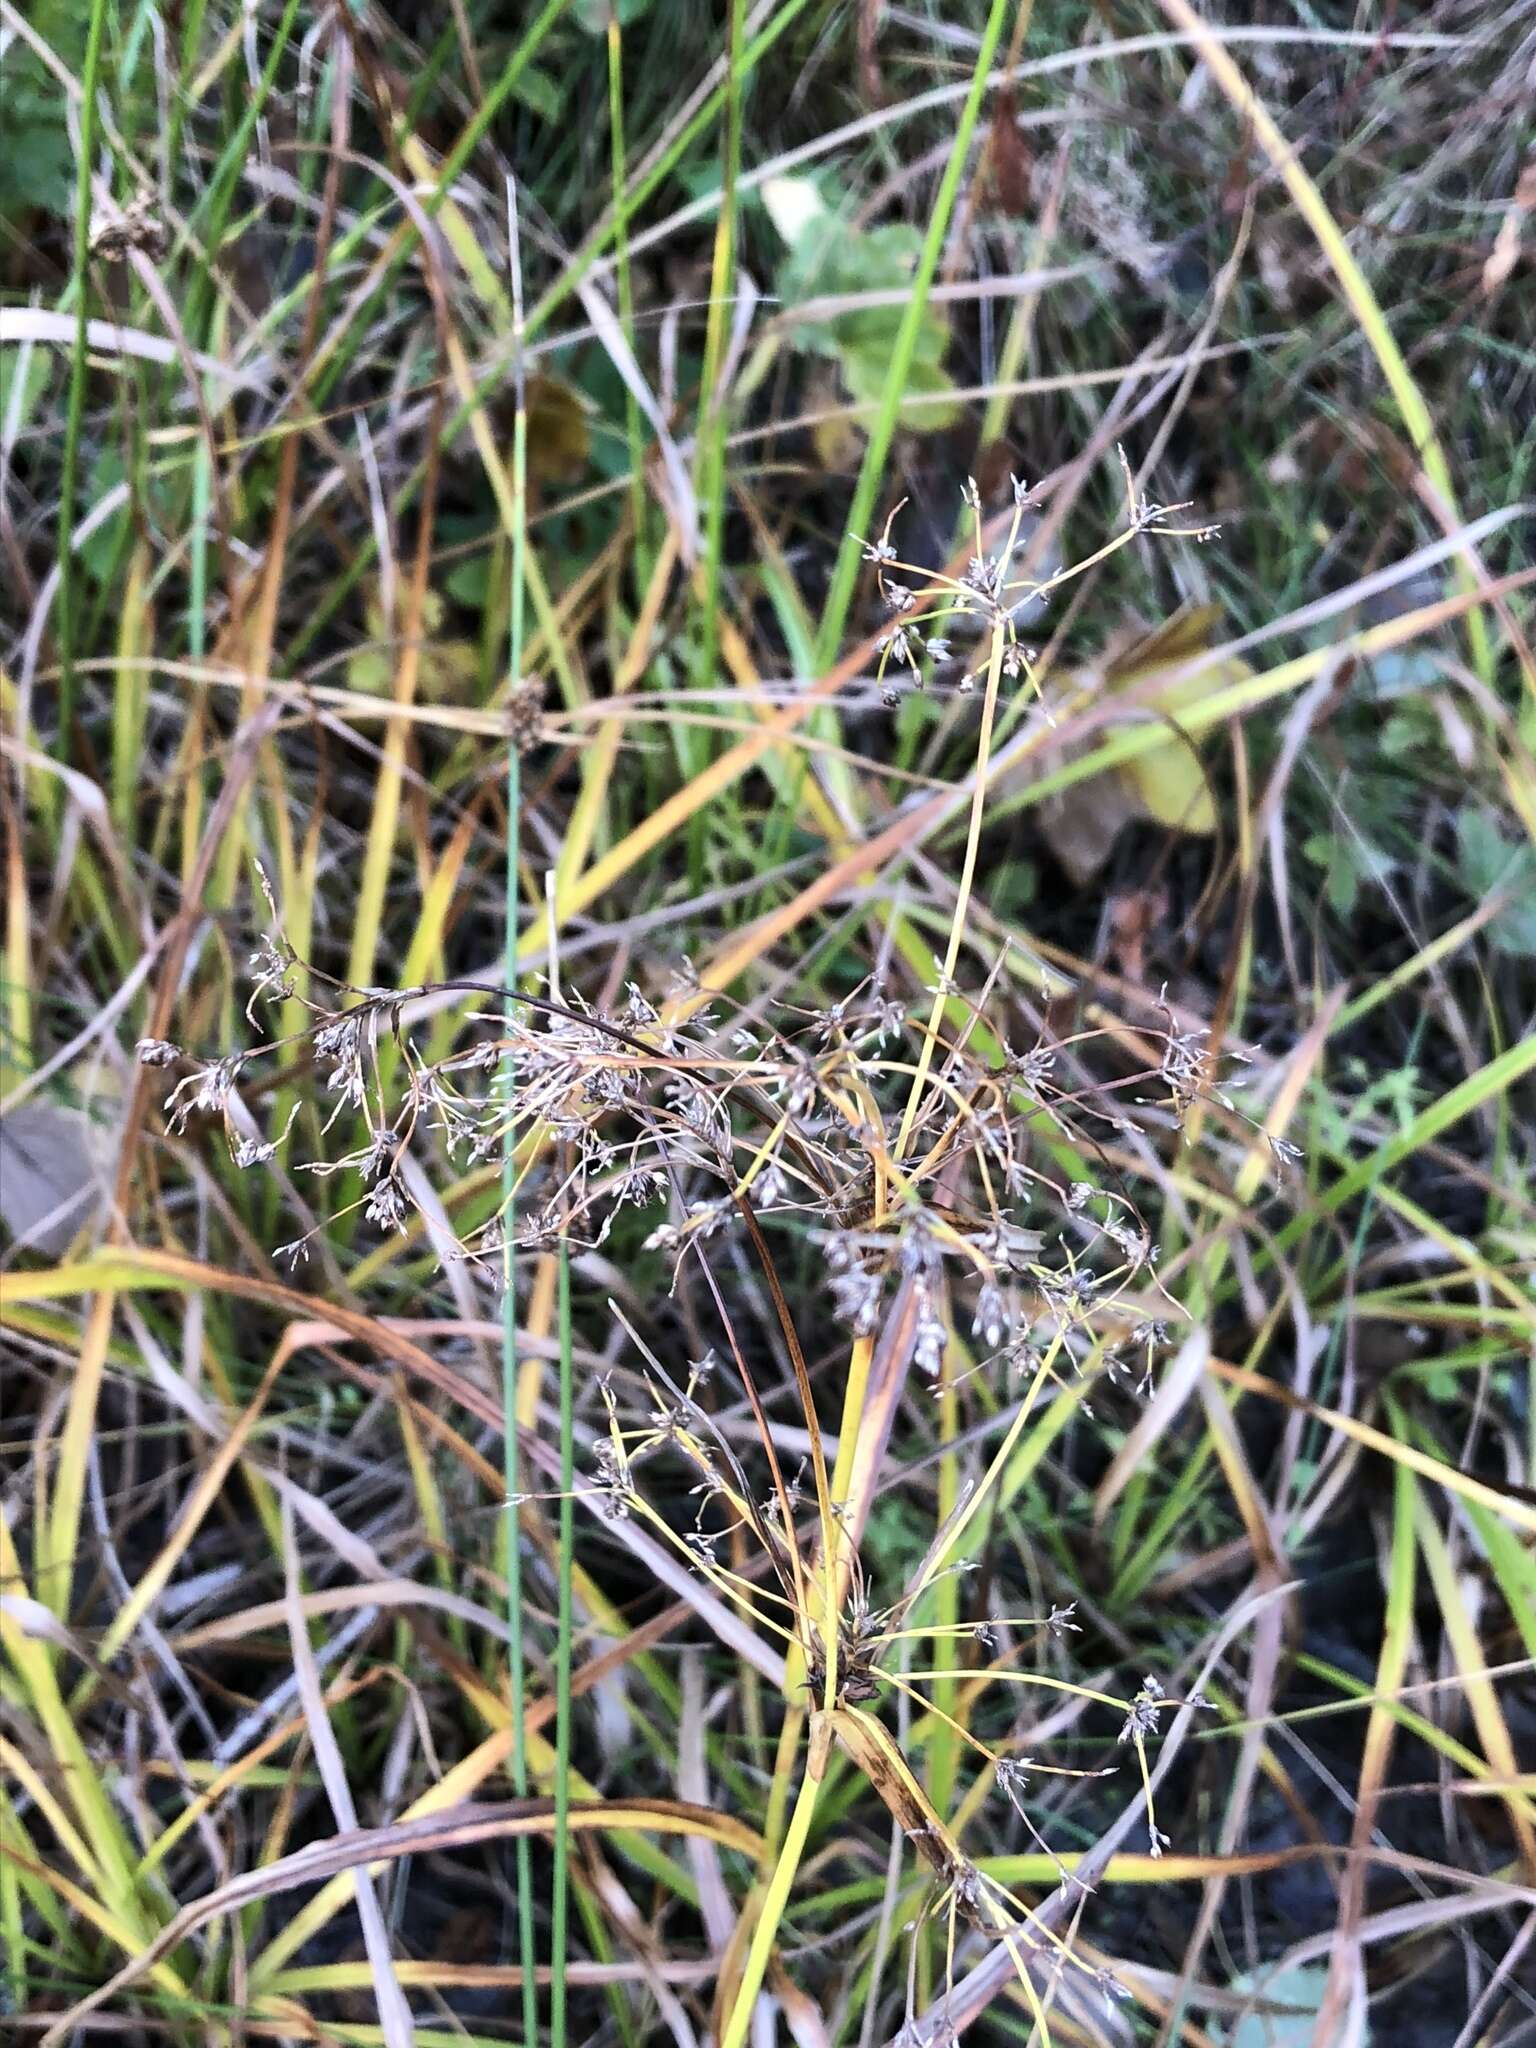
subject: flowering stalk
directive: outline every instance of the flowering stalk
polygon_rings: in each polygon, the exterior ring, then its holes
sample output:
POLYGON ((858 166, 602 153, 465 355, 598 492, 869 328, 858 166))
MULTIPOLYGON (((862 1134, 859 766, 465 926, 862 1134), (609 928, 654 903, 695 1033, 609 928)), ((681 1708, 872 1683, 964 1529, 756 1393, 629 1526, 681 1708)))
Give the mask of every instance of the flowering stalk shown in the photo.
MULTIPOLYGON (((567 2017, 574 1502, 579 1489, 612 1525, 631 1519, 753 1630, 762 1658, 783 1656, 785 1708, 758 1880, 743 1910, 718 2018, 721 2048, 742 2048, 814 1823, 819 1787, 833 1740, 866 1775, 933 1874, 951 1968, 960 1924, 1007 1947, 1040 2026, 1052 1995, 1041 1970, 1084 1969, 1067 1944, 969 1861, 947 1812, 962 1758, 982 1771, 961 1813, 993 1783, 1034 1831, 1032 1774, 1101 1775, 1018 1757, 969 1726, 971 1682, 1057 1691, 1125 1714, 1120 1742, 1139 1769, 1153 1854, 1162 1850, 1145 1747, 1174 1703, 1153 1675, 1129 1701, 1047 1668, 1010 1669, 1029 1631, 1065 1650, 1072 1608, 1003 1617, 959 1597, 967 1535, 1010 1502, 1020 1476, 1102 1379, 1144 1384, 1167 1338, 1153 1244, 1122 1181, 1060 1183, 1060 1156, 1108 1158, 1112 1134, 1171 1140, 1201 1103, 1253 1123, 1220 1088, 1208 1041, 1173 1016, 1135 1035, 1094 1025, 1055 1036, 1015 992, 1036 1042, 1020 1053, 987 1020, 1000 962, 974 997, 958 987, 1005 679, 1038 680, 1017 630, 1021 606, 1088 564, 1037 583, 1008 576, 1028 494, 1018 485, 1001 547, 985 550, 979 496, 969 487, 977 553, 931 609, 886 572, 901 568, 887 534, 867 550, 892 619, 881 649, 880 682, 916 681, 953 662, 944 631, 957 613, 978 615, 987 652, 968 823, 954 909, 924 1024, 876 977, 817 1012, 782 1011, 775 1021, 696 1001, 682 1019, 634 985, 602 1009, 559 981, 553 894, 547 992, 518 990, 520 743, 538 737, 536 710, 509 748, 505 976, 385 991, 351 986, 298 957, 268 890, 273 925, 255 957, 256 998, 280 999, 304 1027, 193 1066, 166 1097, 172 1137, 219 1122, 236 1169, 270 1167, 287 1128, 280 1114, 260 1129, 241 1093, 258 1060, 312 1057, 350 1150, 296 1172, 357 1171, 365 1220, 403 1237, 431 1218, 405 1155, 419 1145, 500 1163, 501 1201, 491 1218, 460 1228, 457 1252, 501 1277, 512 1785, 527 1792, 515 1247, 549 1260, 557 1296, 559 1422, 550 2048, 563 2048, 567 2017), (621 1212, 657 1209, 643 1247, 704 1275, 756 1433, 746 1453, 704 1390, 720 1365, 711 1351, 680 1372, 614 1307, 641 1367, 614 1365, 628 1396, 603 1379, 593 1478, 579 1488, 571 1299, 574 1251, 601 1247, 621 1212), (940 1394, 943 1456, 959 1452, 958 1385, 992 1366, 1024 1397, 998 1416, 994 1449, 969 1489, 946 1467, 937 1529, 902 1593, 882 1608, 867 1594, 862 1541, 896 1410, 923 1378, 940 1394), (770 1295, 806 1434, 803 1472, 793 1473, 711 1264, 711 1240, 742 1227, 770 1295), (852 1337, 837 1465, 829 1477, 813 1381, 775 1260, 774 1234, 787 1228, 817 1244, 831 1306, 852 1337), (475 1040, 430 1057, 411 1035, 420 998, 481 996, 461 1014, 475 1040), (925 1723, 934 1767, 925 1792, 872 1705, 898 1693, 925 1723), (637 1468, 660 1453, 672 1461, 666 1500, 648 1497, 637 1468), (968 1302, 978 1361, 959 1371, 953 1317, 968 1302), (677 1515, 675 1461, 692 1469, 693 1526, 677 1515), (909 1653, 920 1637, 939 1651, 922 1664, 909 1653)), ((520 381, 513 455, 512 684, 522 691, 526 413, 520 381)), ((533 1889, 524 1836, 517 1853, 524 2038, 538 2043, 533 1889)), ((1167 517, 1130 493, 1128 524, 1090 563, 1167 517)), ((169 1068, 188 1056, 158 1038, 139 1047, 145 1064, 169 1068)), ((294 1258, 339 1219, 330 1214, 287 1249, 294 1258)))
MULTIPOLYGON (((512 1052, 514 1019, 508 1014, 507 1054, 501 1068, 507 1111, 502 1137, 502 1400, 504 1475, 506 1497, 509 1701, 512 1725, 512 1778, 515 1795, 526 1799, 529 1788, 526 1743, 520 1512, 521 1485, 517 1388, 518 1376, 515 1273, 516 1123, 511 1111, 517 1078, 512 1052)), ((511 571, 509 645, 511 689, 521 688, 524 626, 527 420, 522 279, 516 186, 508 174, 507 209, 513 312, 513 369, 515 392, 512 475, 514 504, 511 571)), ((507 747, 504 981, 509 1001, 517 992, 521 787, 519 746, 514 734, 507 747)), ((531 1851, 527 1837, 518 1837, 515 1848, 524 2039, 533 2048, 539 2038, 531 1851)))

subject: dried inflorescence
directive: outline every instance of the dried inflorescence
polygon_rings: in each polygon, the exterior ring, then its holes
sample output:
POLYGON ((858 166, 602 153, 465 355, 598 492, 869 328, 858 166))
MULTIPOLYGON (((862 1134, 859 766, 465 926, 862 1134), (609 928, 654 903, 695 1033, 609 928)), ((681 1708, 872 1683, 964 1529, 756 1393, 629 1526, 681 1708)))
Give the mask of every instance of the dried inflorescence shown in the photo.
POLYGON ((124 263, 135 251, 157 262, 164 256, 169 243, 169 233, 159 196, 152 190, 144 189, 123 205, 108 201, 97 206, 90 215, 87 232, 88 245, 92 255, 112 264, 124 263))
MULTIPOLYGON (((968 478, 961 496, 974 526, 975 548, 959 575, 924 569, 902 559, 890 536, 900 503, 892 510, 878 539, 863 542, 864 559, 874 566, 881 602, 889 623, 877 641, 878 675, 883 703, 895 707, 903 680, 922 689, 926 679, 953 661, 952 636, 960 629, 990 653, 999 673, 1039 694, 1038 655, 1019 635, 1020 618, 1037 610, 1053 591, 1143 533, 1176 535, 1204 542, 1219 532, 1215 525, 1179 526, 1172 523, 1183 506, 1161 504, 1138 491, 1123 450, 1119 453, 1126 486, 1126 524, 1108 543, 1085 559, 1043 576, 1015 572, 1033 492, 1023 480, 1013 477, 1011 513, 998 545, 988 548, 980 491, 974 478, 968 478), (900 575, 915 577, 923 586, 921 596, 900 575)), ((981 677, 975 668, 965 668, 953 684, 961 695, 974 692, 981 677)))
POLYGON ((543 681, 537 678, 524 678, 511 687, 507 702, 507 725, 508 735, 517 753, 523 757, 531 752, 545 736, 544 721, 546 690, 543 681))
MULTIPOLYGON (((1054 1031, 996 965, 978 1004, 957 985, 955 938, 932 983, 926 1024, 883 979, 871 979, 820 1008, 749 1020, 687 973, 665 998, 633 984, 607 1009, 551 979, 541 994, 466 981, 383 991, 330 980, 293 951, 263 876, 271 922, 252 959, 252 1000, 305 1012, 300 1031, 188 1066, 166 1096, 170 1130, 220 1122, 235 1166, 356 1177, 345 1205, 284 1249, 292 1259, 349 1209, 386 1234, 415 1230, 433 1155, 466 1167, 498 1157, 513 1167, 501 1203, 459 1239, 452 1254, 515 1282, 514 1250, 597 1249, 626 1210, 644 1213, 643 1248, 666 1254, 675 1288, 685 1261, 748 1256, 767 1274, 794 1363, 811 1456, 792 1478, 782 1468, 750 1369, 733 1336, 734 1373, 759 1425, 758 1450, 739 1454, 716 1421, 712 1352, 675 1377, 614 1306, 643 1366, 598 1382, 603 1411, 583 1492, 608 1521, 639 1520, 766 1637, 782 1644, 808 1698, 830 1717, 930 1863, 953 1940, 957 1920, 1017 1948, 1027 1990, 1026 1951, 1085 1971, 1070 1949, 965 1857, 904 1767, 875 1711, 893 1693, 933 1712, 928 1686, 963 1679, 1070 1691, 1124 1716, 1118 1741, 1138 1759, 1153 1855, 1162 1854, 1146 1751, 1172 1701, 1154 1675, 1127 1701, 1017 1661, 1026 1642, 1059 1666, 1078 1627, 1071 1605, 1026 1618, 989 1612, 941 1624, 919 1618, 940 1579, 972 1569, 962 1544, 1042 1394, 1072 1382, 1080 1411, 1097 1375, 1145 1393, 1181 1313, 1157 1273, 1157 1249, 1131 1189, 1208 1106, 1237 1128, 1254 1123, 1226 1092, 1209 1038, 1160 1000, 1142 1028, 1090 1021, 1054 1031), (981 1478, 964 1491, 899 1596, 882 1607, 869 1598, 851 1501, 833 1497, 813 1399, 764 1231, 812 1243, 834 1315, 896 1385, 908 1371, 947 1395, 971 1373, 992 1373, 1015 1416, 981 1478), (240 1093, 261 1065, 309 1059, 329 1104, 327 1157, 289 1159, 293 1117, 263 1133, 240 1093), (447 993, 463 999, 449 1051, 424 1052, 410 1021, 419 1004, 447 993), (987 1662, 950 1670, 908 1655, 915 1639, 987 1662), (646 1466, 670 1460, 667 1508, 647 1489, 646 1466), (677 1517, 676 1461, 683 1461, 693 1520, 677 1517)), ((977 550, 961 577, 927 579, 936 608, 889 572, 903 567, 886 531, 868 548, 889 617, 880 677, 949 659, 949 641, 930 624, 979 613, 989 639, 987 712, 1005 675, 1039 688, 1033 657, 1016 632, 1019 603, 1052 587, 1011 574, 1028 493, 1019 485, 1002 547, 988 553, 975 485, 968 486, 977 550)), ((950 1723, 1035 1835, 1033 1778, 1104 1775, 1040 1762, 950 1723)), ((1127 531, 1168 531, 1169 509, 1138 498, 1127 472, 1127 531)), ((518 748, 539 737, 539 702, 521 685, 510 706, 518 748)), ((141 1040, 141 1063, 167 1069, 185 1058, 168 1040, 141 1040)))
MULTIPOLYGON (((952 1338, 955 1296, 970 1298, 966 1324, 982 1355, 1024 1370, 1059 1333, 1064 1366, 1094 1359, 1143 1378, 1178 1311, 1157 1280, 1156 1249, 1104 1140, 1181 1124, 1196 1101, 1213 1098, 1203 1038, 1174 1023, 1145 1036, 1152 1058, 1134 1065, 1106 1027, 989 1056, 974 1049, 993 1029, 978 1012, 941 1051, 917 1115, 900 1114, 921 1033, 886 987, 868 984, 824 1010, 792 1014, 774 1031, 750 1030, 692 993, 657 1004, 635 985, 609 1014, 574 993, 514 996, 471 982, 377 992, 330 983, 295 956, 279 930, 265 933, 252 960, 256 1002, 299 1003, 310 1015, 302 1032, 188 1066, 166 1096, 171 1130, 217 1120, 241 1170, 277 1161, 292 1125, 262 1133, 238 1093, 263 1064, 309 1056, 331 1108, 323 1129, 347 1134, 332 1156, 287 1162, 307 1175, 355 1174, 362 1185, 350 1204, 385 1232, 408 1229, 419 1206, 404 1164, 413 1146, 433 1147, 466 1166, 514 1151, 520 1160, 515 1197, 462 1238, 460 1255, 498 1267, 509 1225, 524 1247, 602 1246, 625 1208, 649 1213, 647 1244, 677 1262, 754 1216, 807 1230, 818 1245, 833 1310, 855 1336, 870 1337, 898 1285, 911 1283, 915 1362, 934 1379, 952 1338), (406 1019, 414 1002, 449 989, 466 996, 462 1038, 445 1056, 424 1058, 406 1019)), ((142 1042, 141 1062, 163 1068, 183 1058, 167 1040, 142 1042)), ((313 1231, 283 1249, 301 1258, 313 1231)))

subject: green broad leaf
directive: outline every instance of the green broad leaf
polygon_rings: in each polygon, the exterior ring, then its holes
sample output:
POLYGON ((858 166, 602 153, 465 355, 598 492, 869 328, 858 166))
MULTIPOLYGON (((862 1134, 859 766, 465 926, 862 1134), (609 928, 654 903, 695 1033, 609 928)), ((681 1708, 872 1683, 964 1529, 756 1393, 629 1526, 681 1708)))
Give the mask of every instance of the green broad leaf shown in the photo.
POLYGON ((456 563, 449 571, 444 581, 444 589, 454 601, 474 610, 483 608, 489 593, 490 556, 488 552, 456 563))
POLYGON ((1412 762, 1423 757, 1423 749, 1439 747, 1442 743, 1440 728, 1429 706, 1410 701, 1389 716, 1381 729, 1378 744, 1383 755, 1394 761, 1412 762))
POLYGON ((1324 871, 1323 887, 1325 898, 1336 915, 1346 918, 1353 911, 1358 893, 1358 879, 1344 849, 1335 835, 1327 833, 1309 835, 1300 849, 1307 860, 1324 871))
POLYGON ((893 1583, 899 1582, 914 1572, 926 1553, 931 1535, 914 1514, 909 1502, 895 1494, 877 1498, 870 1511, 868 1526, 868 1553, 880 1558, 893 1583))
POLYGON ((530 64, 523 70, 514 89, 514 96, 546 120, 553 121, 559 119, 565 108, 565 93, 560 84, 546 71, 530 64))
POLYGON ((1323 871, 1323 894, 1330 908, 1340 919, 1349 917, 1356 907, 1362 886, 1386 881, 1397 864, 1391 854, 1366 840, 1359 831, 1342 830, 1312 834, 1302 845, 1303 856, 1323 871))
MULTIPOLYGON (((914 359, 907 381, 907 392, 899 412, 903 424, 921 431, 937 431, 956 423, 963 409, 959 401, 943 401, 939 395, 953 390, 953 382, 940 366, 914 359), (920 397, 925 402, 915 404, 910 401, 920 397)), ((842 372, 851 397, 860 402, 879 403, 890 358, 888 347, 873 347, 846 351, 842 359, 842 372)))
POLYGON ((1315 1963, 1275 1972, 1263 1972, 1237 1979, 1232 1989, 1253 1995, 1262 2007, 1214 2031, 1225 2048, 1310 2048, 1329 1975, 1328 1963, 1315 1963))
MULTIPOLYGON (((84 541, 77 544, 77 555, 90 578, 100 586, 114 573, 129 515, 128 507, 124 505, 98 525, 84 541)), ((125 472, 120 449, 114 445, 103 448, 88 472, 83 494, 84 505, 93 507, 124 480, 125 472)))
POLYGON ((1378 698, 1402 697, 1432 689, 1443 680, 1442 666, 1433 655, 1412 647, 1386 651, 1372 662, 1370 673, 1373 692, 1378 698))
MULTIPOLYGON (((68 216, 74 203, 76 176, 75 159, 67 125, 64 94, 56 78, 26 43, 9 37, 0 64, 0 218, 36 210, 68 216)), ((33 28, 67 69, 77 74, 83 61, 87 9, 67 0, 35 0, 23 11, 33 28)))
MULTIPOLYGON (((22 427, 29 423, 37 403, 48 383, 51 369, 61 358, 49 348, 35 346, 26 360, 25 377, 17 403, 17 418, 22 427)), ((0 351, 0 417, 6 416, 11 408, 15 386, 24 358, 20 347, 9 346, 0 351)))
POLYGON ((6 89, 6 147, 0 154, 0 212, 9 216, 31 206, 55 215, 67 215, 73 203, 74 181, 73 155, 64 123, 62 98, 24 80, 6 89))
POLYGON ((1469 805, 1458 816, 1458 867, 1467 895, 1477 903, 1497 893, 1509 898, 1487 927, 1490 941, 1497 951, 1519 958, 1536 958, 1536 851, 1529 843, 1507 839, 1493 816, 1482 807, 1469 805))
MULTIPOLYGON (((791 323, 788 343, 795 351, 834 359, 851 398, 876 403, 883 395, 890 358, 905 314, 905 297, 920 255, 921 237, 916 229, 897 223, 861 232, 830 208, 815 180, 807 177, 782 177, 765 182, 761 200, 788 251, 774 279, 781 303, 789 310, 815 302, 846 301, 841 307, 818 306, 810 317, 791 323)), ((943 365, 950 338, 948 324, 936 309, 929 309, 919 325, 909 381, 910 396, 938 400, 953 387, 943 365)), ((935 431, 954 423, 961 411, 958 403, 931 402, 902 407, 903 424, 921 431, 935 431)))

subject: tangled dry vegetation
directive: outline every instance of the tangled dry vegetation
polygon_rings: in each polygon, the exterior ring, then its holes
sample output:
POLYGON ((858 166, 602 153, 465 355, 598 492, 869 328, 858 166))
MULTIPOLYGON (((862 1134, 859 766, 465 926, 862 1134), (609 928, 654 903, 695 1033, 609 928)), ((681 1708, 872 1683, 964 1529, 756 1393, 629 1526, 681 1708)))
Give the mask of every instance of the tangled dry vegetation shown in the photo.
POLYGON ((1210 20, 1179 0, 1085 27, 1054 7, 589 6, 52 8, 0 5, 26 195, 10 193, 0 380, 5 876, 0 1099, 0 2000, 22 2040, 383 2042, 944 2048, 970 2029, 1031 2044, 1502 2048, 1536 2034, 1536 1494, 1533 1490, 1536 669, 1526 631, 1530 366, 1517 302, 1531 175, 1492 109, 1519 106, 1531 25, 1444 3, 1411 28, 1210 20), (1381 135, 1409 122, 1414 154, 1390 171, 1381 135))

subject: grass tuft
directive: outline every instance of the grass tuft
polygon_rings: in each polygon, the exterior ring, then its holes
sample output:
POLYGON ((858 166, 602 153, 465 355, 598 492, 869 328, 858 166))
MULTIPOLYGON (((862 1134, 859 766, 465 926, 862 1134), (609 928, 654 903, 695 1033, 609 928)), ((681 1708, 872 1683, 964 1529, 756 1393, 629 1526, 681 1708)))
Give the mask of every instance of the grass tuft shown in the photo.
POLYGON ((1129 0, 1108 24, 1051 4, 833 8, 806 0, 544 0, 542 5, 131 8, 0 5, 0 889, 0 2032, 57 2047, 105 2029, 175 2042, 815 2044, 939 2048, 984 2025, 1039 2047, 1322 2040, 1511 2044, 1528 2037, 1536 1584, 1536 967, 1528 260, 1527 24, 1513 0, 1350 24, 1129 0))

